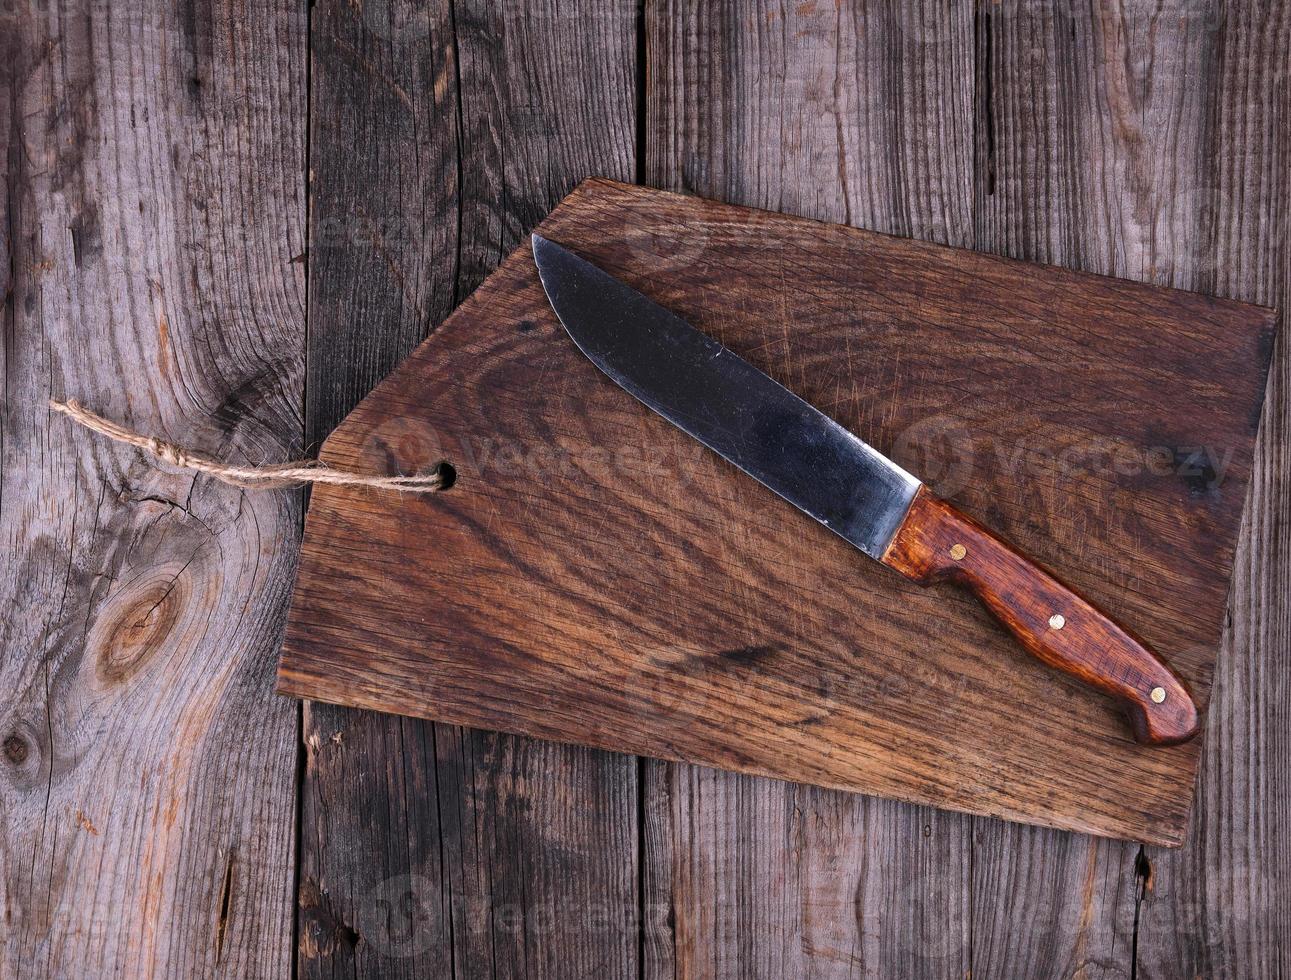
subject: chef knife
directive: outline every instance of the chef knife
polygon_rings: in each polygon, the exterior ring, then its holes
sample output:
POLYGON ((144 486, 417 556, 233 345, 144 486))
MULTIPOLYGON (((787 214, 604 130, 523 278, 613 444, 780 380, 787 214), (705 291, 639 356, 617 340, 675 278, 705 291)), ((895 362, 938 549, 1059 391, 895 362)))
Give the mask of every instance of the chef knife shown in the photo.
POLYGON ((949 580, 968 589, 1037 659, 1113 697, 1126 708, 1135 737, 1144 744, 1167 745, 1185 741, 1198 732, 1198 710, 1182 680, 1139 639, 986 528, 937 497, 917 479, 837 423, 688 323, 566 248, 535 234, 531 242, 540 278, 553 309, 576 345, 605 374, 644 404, 875 559, 922 585, 949 580))

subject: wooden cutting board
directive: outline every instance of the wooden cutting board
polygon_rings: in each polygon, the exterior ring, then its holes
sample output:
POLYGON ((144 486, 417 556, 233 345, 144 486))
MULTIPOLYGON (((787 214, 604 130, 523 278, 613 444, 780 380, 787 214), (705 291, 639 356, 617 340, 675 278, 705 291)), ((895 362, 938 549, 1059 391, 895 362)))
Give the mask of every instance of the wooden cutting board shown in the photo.
MULTIPOLYGON (((1112 705, 1029 658, 972 600, 950 586, 921 589, 873 562, 638 404, 578 353, 545 301, 527 242, 340 425, 322 449, 327 462, 377 473, 414 472, 448 459, 457 482, 440 495, 398 495, 323 486, 313 492, 278 686, 292 695, 799 781, 1097 834, 1177 845, 1186 825, 1202 743, 1142 749, 1112 705)), ((1275 326, 1274 311, 1193 294, 1039 266, 599 180, 584 182, 539 228, 676 311, 860 435, 1053 570, 1161 651, 1207 704, 1275 326)))

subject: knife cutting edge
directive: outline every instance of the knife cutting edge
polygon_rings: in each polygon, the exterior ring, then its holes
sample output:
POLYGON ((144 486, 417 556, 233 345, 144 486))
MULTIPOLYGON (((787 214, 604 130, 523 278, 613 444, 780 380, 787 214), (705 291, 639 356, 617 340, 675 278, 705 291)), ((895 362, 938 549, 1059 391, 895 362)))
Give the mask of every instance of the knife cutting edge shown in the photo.
POLYGON ((1168 745, 1186 741, 1199 731, 1198 711, 1183 681, 1142 641, 973 519, 931 493, 918 479, 713 339, 617 279, 558 244, 535 234, 531 239, 539 276, 554 311, 577 346, 597 367, 638 400, 876 560, 922 585, 950 581, 968 589, 1039 660, 1118 700, 1127 711, 1135 737, 1144 744, 1168 745))

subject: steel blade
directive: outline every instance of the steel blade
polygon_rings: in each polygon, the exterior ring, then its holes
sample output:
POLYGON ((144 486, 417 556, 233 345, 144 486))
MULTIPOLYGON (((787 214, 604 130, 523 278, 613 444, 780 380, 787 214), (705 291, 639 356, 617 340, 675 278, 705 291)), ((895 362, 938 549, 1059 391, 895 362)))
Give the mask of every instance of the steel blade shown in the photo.
POLYGON ((583 353, 609 377, 644 404, 875 559, 881 557, 901 523, 920 484, 918 480, 838 424, 713 339, 596 266, 559 245, 534 234, 533 251, 544 289, 562 324, 583 353))

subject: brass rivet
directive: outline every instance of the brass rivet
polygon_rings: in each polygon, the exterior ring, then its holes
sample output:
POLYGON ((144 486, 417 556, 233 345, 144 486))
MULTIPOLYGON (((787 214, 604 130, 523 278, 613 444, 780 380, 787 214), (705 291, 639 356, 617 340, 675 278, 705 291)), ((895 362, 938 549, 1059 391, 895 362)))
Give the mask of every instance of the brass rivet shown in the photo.
POLYGON ((949 550, 950 557, 956 561, 962 560, 966 556, 967 550, 964 545, 956 543, 949 550))
POLYGON ((1159 686, 1153 688, 1150 693, 1150 697, 1153 702, 1159 704, 1165 701, 1166 697, 1166 690, 1159 686))
POLYGON ((1059 630, 1063 629, 1065 625, 1065 618, 1060 614, 1054 614, 1049 619, 1049 625, 1052 629, 1059 630))

